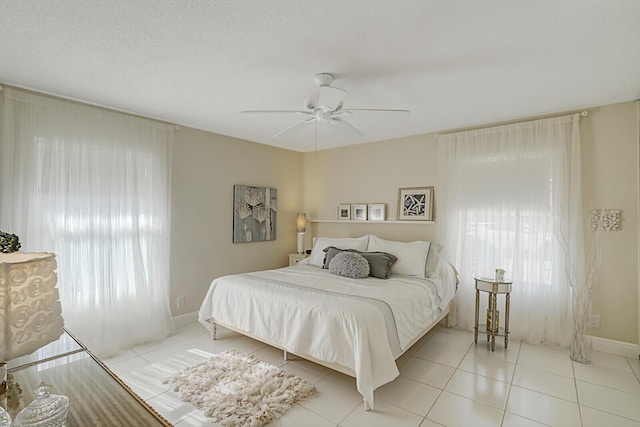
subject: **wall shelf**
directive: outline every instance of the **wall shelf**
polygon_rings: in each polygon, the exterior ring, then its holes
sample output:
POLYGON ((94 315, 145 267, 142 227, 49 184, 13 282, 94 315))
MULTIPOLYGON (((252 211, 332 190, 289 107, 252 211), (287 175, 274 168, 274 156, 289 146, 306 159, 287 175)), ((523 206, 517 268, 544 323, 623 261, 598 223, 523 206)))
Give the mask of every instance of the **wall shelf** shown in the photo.
POLYGON ((313 219, 309 222, 316 223, 331 223, 352 224, 356 223, 361 224, 395 224, 414 225, 418 225, 435 224, 435 221, 413 221, 399 220, 391 219, 383 221, 377 221, 355 220, 346 220, 324 219, 313 219))

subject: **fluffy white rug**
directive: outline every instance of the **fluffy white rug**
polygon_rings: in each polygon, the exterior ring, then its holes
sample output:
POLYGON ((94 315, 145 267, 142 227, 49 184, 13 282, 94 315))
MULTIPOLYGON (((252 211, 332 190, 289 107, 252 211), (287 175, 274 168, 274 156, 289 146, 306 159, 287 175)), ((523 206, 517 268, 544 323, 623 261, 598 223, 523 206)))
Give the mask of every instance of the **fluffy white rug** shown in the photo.
POLYGON ((205 410, 205 414, 224 426, 260 426, 280 418, 296 402, 313 394, 314 387, 302 379, 265 362, 259 361, 253 356, 232 351, 226 351, 213 356, 209 360, 181 370, 164 382, 172 385, 173 391, 178 392, 183 400, 191 403, 198 408, 205 410))

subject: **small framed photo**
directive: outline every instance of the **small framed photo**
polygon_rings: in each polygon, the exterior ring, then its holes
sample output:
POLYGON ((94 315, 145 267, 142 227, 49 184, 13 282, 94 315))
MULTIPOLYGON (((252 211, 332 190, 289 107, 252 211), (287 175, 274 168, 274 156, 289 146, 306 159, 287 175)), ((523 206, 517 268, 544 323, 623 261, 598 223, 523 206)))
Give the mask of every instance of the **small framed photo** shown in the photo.
POLYGON ((342 205, 338 205, 337 212, 338 220, 350 220, 351 218, 351 205, 349 204, 340 204, 342 205))
POLYGON ((433 201, 434 186, 422 187, 399 188, 398 193, 398 219, 401 220, 428 221, 432 221, 433 201))
POLYGON ((352 220, 366 221, 367 219, 367 205, 365 204, 355 204, 353 205, 352 206, 352 220))
POLYGON ((373 221, 384 221, 385 219, 385 204, 368 204, 368 220, 373 221))

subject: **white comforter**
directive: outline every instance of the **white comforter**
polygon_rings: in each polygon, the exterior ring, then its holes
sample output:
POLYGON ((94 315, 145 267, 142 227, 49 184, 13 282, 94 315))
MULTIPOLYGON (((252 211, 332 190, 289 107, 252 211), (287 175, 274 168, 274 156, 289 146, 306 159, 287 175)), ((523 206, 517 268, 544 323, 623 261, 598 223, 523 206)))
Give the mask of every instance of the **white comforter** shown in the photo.
POLYGON ((309 356, 326 362, 338 364, 355 372, 358 391, 373 406, 373 391, 378 387, 399 376, 395 360, 415 338, 424 332, 442 313, 455 291, 455 283, 445 283, 439 276, 428 279, 398 276, 385 280, 370 277, 366 279, 350 279, 334 275, 318 267, 306 264, 293 267, 227 276, 213 280, 199 312, 199 321, 210 329, 215 322, 232 327, 301 356, 309 356), (390 307, 392 316, 380 309, 381 304, 390 307))

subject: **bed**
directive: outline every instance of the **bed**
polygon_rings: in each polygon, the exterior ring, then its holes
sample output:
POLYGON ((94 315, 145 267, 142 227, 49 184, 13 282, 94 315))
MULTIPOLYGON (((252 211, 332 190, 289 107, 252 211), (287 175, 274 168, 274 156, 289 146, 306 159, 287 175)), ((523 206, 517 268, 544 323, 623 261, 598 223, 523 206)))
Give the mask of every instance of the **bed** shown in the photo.
POLYGON ((364 399, 365 409, 374 409, 374 389, 395 379, 400 374, 394 361, 447 315, 457 284, 456 270, 437 254, 436 247, 428 242, 394 242, 367 235, 360 238, 344 239, 316 238, 311 255, 295 266, 263 271, 225 276, 213 280, 199 311, 199 321, 209 329, 214 339, 217 324, 284 350, 286 359, 288 353, 316 362, 356 378, 357 389, 364 399), (374 261, 370 261, 371 273, 379 276, 356 279, 333 274, 324 260, 344 252, 363 254, 387 254, 396 259, 385 272, 374 271, 374 261))

